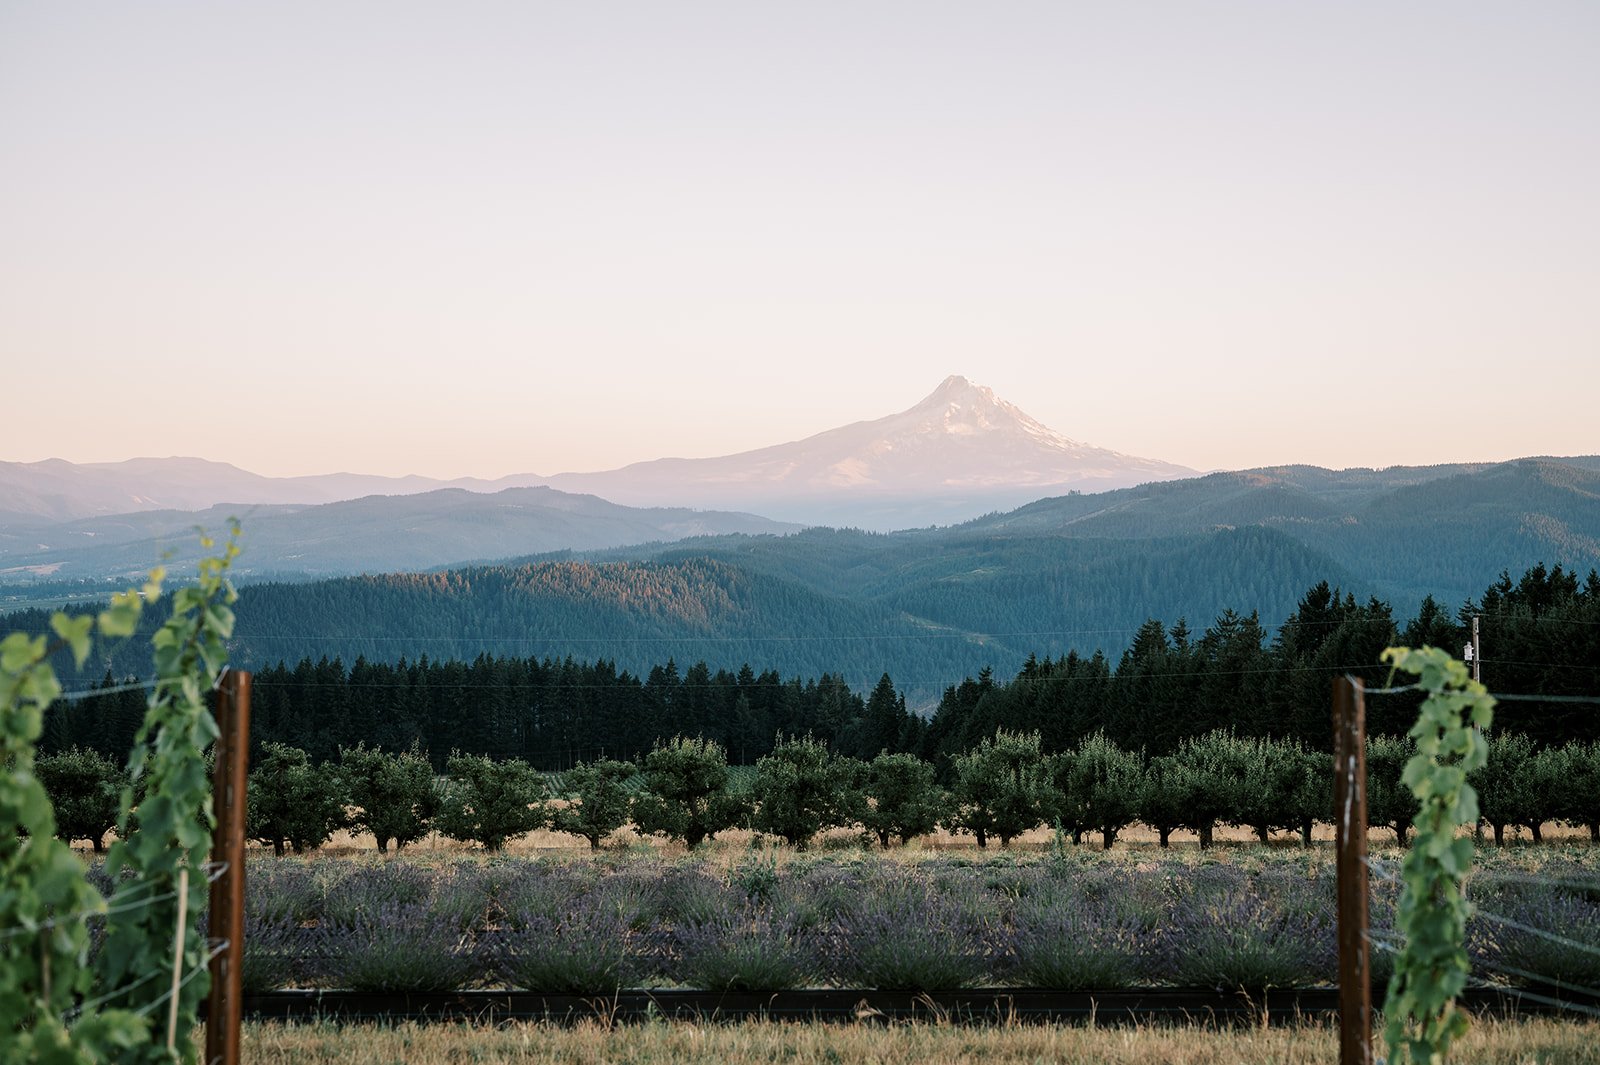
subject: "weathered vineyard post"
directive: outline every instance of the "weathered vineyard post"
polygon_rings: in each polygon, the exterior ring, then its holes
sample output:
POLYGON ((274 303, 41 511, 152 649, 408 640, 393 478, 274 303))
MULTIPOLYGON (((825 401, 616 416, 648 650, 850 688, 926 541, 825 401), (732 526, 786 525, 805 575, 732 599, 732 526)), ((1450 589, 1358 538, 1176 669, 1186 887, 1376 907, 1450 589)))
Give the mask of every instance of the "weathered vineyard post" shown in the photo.
POLYGON ((211 961, 211 984, 206 1021, 205 1065, 238 1065, 240 1059, 241 979, 243 940, 245 813, 251 680, 251 673, 227 670, 220 679, 215 711, 220 734, 216 743, 213 798, 216 821, 212 851, 212 862, 221 864, 221 872, 210 885, 209 936, 228 943, 211 961))
POLYGON ((1369 882, 1368 871, 1364 688, 1360 679, 1346 675, 1333 680, 1334 754, 1334 784, 1337 879, 1337 921, 1339 960, 1340 1065, 1371 1065, 1371 1003, 1369 949, 1369 882))

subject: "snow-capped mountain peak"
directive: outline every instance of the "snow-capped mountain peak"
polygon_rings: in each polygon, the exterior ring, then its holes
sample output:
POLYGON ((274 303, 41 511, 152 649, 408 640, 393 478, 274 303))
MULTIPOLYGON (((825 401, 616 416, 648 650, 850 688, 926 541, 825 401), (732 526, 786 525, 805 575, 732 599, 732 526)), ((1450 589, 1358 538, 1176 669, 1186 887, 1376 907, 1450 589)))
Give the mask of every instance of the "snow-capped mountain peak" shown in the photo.
POLYGON ((659 459, 604 472, 513 476, 490 482, 467 478, 451 481, 338 474, 293 478, 267 478, 221 463, 190 459, 137 459, 120 463, 76 465, 58 460, 0 464, 0 511, 35 522, 158 509, 197 510, 219 503, 315 504, 375 494, 400 495, 451 487, 480 492, 545 484, 566 492, 589 493, 618 504, 746 511, 786 520, 818 524, 851 524, 883 529, 962 520, 1074 489, 1097 491, 1194 475, 1195 470, 1122 454, 1075 440, 1046 426, 980 384, 953 374, 918 403, 898 413, 825 431, 806 438, 733 455, 700 459, 659 459))
MULTIPOLYGON (((824 513, 831 519, 912 510, 947 520, 1078 488, 1095 491, 1193 475, 1195 471, 1173 464, 1126 455, 1074 440, 1046 426, 980 384, 953 374, 922 400, 902 412, 837 428, 796 441, 717 458, 656 460, 602 473, 557 475, 550 483, 565 490, 590 492, 615 500, 658 502, 670 498, 701 506, 738 504, 758 512, 806 516, 824 513)), ((860 523, 877 526, 906 523, 898 517, 886 523, 870 518, 860 523)))
POLYGON ((962 436, 976 436, 995 433, 1022 433, 1045 447, 1066 451, 1077 451, 1087 446, 1049 428, 1031 417, 1014 405, 998 398, 991 388, 976 384, 959 375, 949 376, 926 398, 902 414, 885 421, 903 421, 926 431, 962 436))

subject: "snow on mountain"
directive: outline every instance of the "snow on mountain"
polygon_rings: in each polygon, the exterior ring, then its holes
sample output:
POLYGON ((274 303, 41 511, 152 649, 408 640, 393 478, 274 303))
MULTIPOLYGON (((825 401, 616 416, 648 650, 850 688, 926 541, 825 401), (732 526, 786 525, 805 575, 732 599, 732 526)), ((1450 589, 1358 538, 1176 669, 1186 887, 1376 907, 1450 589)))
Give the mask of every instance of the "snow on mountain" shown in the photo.
POLYGON ((1195 471, 1169 463, 1125 455, 1071 439, 961 376, 950 376, 922 401, 902 412, 833 429, 800 440, 727 456, 699 459, 665 458, 602 472, 443 481, 415 476, 394 478, 344 473, 292 478, 267 478, 227 464, 194 458, 136 459, 115 463, 75 464, 54 459, 35 463, 0 462, 0 525, 30 526, 102 516, 162 510, 199 510, 222 504, 320 504, 372 495, 401 496, 455 487, 479 493, 545 485, 569 492, 592 494, 622 505, 747 511, 786 521, 886 529, 959 521, 1073 489, 1097 491, 1195 475, 1195 471))
POLYGON ((899 413, 822 432, 805 439, 733 455, 702 459, 660 459, 600 473, 555 475, 548 483, 563 490, 589 492, 632 505, 659 505, 671 499, 680 505, 738 507, 791 520, 846 523, 883 528, 956 520, 1073 489, 1096 491, 1196 475, 1194 470, 1160 461, 1130 456, 1077 441, 1047 427, 984 387, 951 375, 921 402, 899 413))

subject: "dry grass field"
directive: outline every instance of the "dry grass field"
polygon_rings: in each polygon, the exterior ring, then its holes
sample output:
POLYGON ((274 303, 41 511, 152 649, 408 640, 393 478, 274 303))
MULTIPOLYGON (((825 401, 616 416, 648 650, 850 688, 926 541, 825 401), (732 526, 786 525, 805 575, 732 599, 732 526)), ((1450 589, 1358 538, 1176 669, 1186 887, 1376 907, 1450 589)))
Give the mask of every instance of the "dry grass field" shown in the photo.
MULTIPOLYGON (((509 842, 502 854, 530 856, 576 856, 590 852, 586 841, 574 836, 542 829, 509 842)), ((931 853, 967 852, 974 856, 1004 853, 996 843, 980 851, 972 837, 939 830, 906 846, 879 853, 913 856, 931 853)), ((1302 849, 1297 835, 1280 832, 1266 845, 1260 843, 1251 829, 1220 825, 1215 832, 1218 853, 1261 849, 1292 854, 1302 849)), ((678 856, 686 853, 682 844, 639 835, 627 828, 614 833, 602 846, 605 852, 632 851, 678 856)), ((320 856, 369 856, 377 854, 372 835, 341 831, 315 853, 320 856)), ((478 846, 449 839, 435 833, 404 849, 409 857, 482 853, 478 846)), ((1119 835, 1112 852, 1161 854, 1156 831, 1135 824, 1119 835)), ((698 850, 708 856, 747 853, 755 839, 753 832, 738 829, 723 832, 698 850)), ((1544 846, 1589 843, 1587 829, 1550 823, 1543 827, 1544 846)), ((1053 846, 1054 831, 1041 827, 1019 836, 1010 849, 1019 852, 1044 852, 1053 846)), ((813 853, 861 846, 860 833, 834 830, 819 837, 812 846, 813 853)), ((1175 832, 1168 853, 1198 852, 1198 841, 1192 832, 1175 832)), ((1394 850, 1394 833, 1379 828, 1371 833, 1370 844, 1375 852, 1394 850)), ((1330 850, 1335 835, 1332 824, 1317 824, 1312 839, 1330 850)), ((1531 837, 1524 828, 1507 830, 1508 844, 1531 843, 1531 837)), ((1099 836, 1086 836, 1074 853, 1100 851, 1099 836)), ((251 844, 250 855, 271 858, 270 848, 251 844)), ((1492 842, 1485 837, 1484 852, 1493 850, 1492 842)))
MULTIPOLYGON (((694 1063, 817 1065, 937 1065, 941 1063, 1133 1065, 1333 1065, 1338 1061, 1337 1029, 1325 1024, 1267 1028, 1165 1027, 1103 1027, 1040 1025, 981 1027, 916 1024, 900 1025, 748 1022, 735 1024, 659 1022, 612 1027, 593 1022, 570 1027, 522 1023, 494 1028, 453 1025, 360 1026, 247 1024, 243 1039, 244 1061, 256 1065, 441 1065, 511 1062, 547 1065, 694 1063)), ((1574 1065, 1600 1062, 1600 1022, 1478 1021, 1452 1055, 1452 1062, 1491 1065, 1574 1065)))

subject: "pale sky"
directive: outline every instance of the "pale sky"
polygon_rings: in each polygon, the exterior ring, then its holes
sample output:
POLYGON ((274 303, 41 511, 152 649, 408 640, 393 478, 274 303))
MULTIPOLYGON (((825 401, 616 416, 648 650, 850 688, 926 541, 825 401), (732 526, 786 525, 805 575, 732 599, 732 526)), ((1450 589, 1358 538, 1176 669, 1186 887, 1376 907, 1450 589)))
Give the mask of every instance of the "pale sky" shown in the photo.
POLYGON ((113 460, 139 455, 199 454, 272 475, 346 471, 453 476, 602 469, 645 458, 733 453, 907 408, 952 372, 967 375, 1071 438, 1209 470, 1299 461, 1337 467, 1600 453, 1600 3, 1367 3, 763 2, 112 3, 0 0, 0 460, 113 460))

